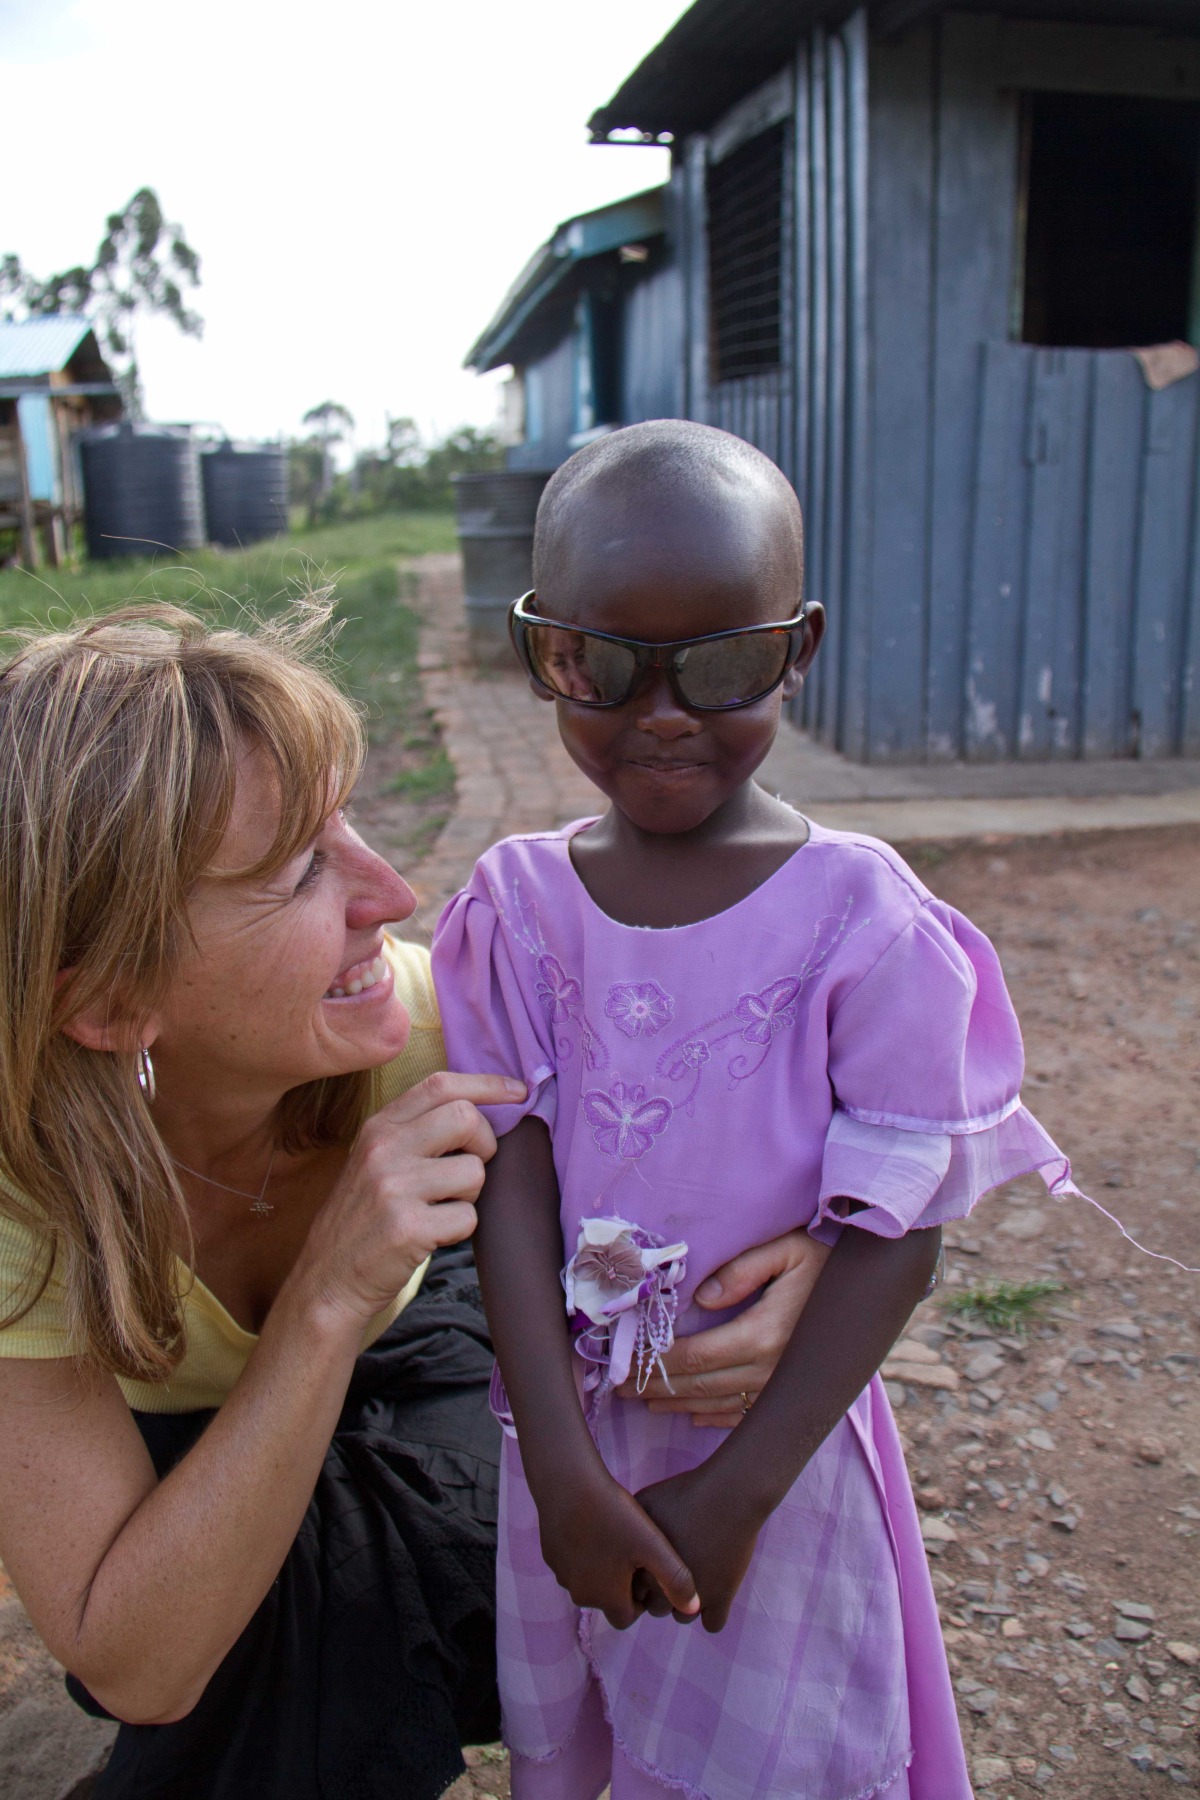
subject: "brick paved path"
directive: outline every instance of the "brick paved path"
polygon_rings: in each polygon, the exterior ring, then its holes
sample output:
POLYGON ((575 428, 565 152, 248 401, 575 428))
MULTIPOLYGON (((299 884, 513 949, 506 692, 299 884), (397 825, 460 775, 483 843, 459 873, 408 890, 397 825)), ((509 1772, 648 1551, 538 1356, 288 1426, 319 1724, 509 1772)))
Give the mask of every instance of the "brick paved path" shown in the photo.
POLYGON ((478 856, 498 839, 512 833, 553 828, 601 808, 603 799, 570 760, 558 737, 554 706, 537 701, 513 658, 512 669, 476 669, 468 654, 459 562, 457 556, 429 556, 418 564, 418 592, 414 604, 424 620, 419 664, 427 699, 443 733, 444 745, 457 773, 456 811, 421 864, 402 871, 418 892, 420 923, 430 929, 443 902, 464 884, 478 856))

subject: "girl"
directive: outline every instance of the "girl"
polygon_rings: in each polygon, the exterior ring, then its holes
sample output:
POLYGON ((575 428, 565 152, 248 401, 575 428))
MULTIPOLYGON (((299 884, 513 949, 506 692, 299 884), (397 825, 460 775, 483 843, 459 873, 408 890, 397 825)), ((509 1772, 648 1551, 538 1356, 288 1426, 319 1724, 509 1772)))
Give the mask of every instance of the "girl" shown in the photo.
POLYGON ((633 1800, 681 1792, 695 1800, 965 1800, 970 1791, 933 1596, 898 1438, 876 1370, 935 1274, 942 1222, 963 1216, 989 1187, 1038 1168, 1056 1193, 1069 1189, 1069 1165, 1020 1103, 1021 1040, 992 947, 881 843, 821 829, 768 795, 752 778, 821 643, 822 609, 802 606, 802 532, 797 500, 781 473, 749 445, 701 425, 663 421, 618 432, 583 449, 549 483, 537 521, 534 593, 513 608, 513 639, 536 692, 555 701, 566 748, 611 803, 602 818, 496 845, 440 921, 433 959, 451 1063, 520 1078, 527 1101, 486 1110, 501 1140, 479 1205, 478 1265, 504 1386, 495 1397, 506 1426, 499 1587, 501 1688, 516 1800, 633 1800), (797 1223, 834 1248, 776 1372, 735 1431, 697 1429, 675 1412, 622 1399, 621 1382, 645 1383, 674 1337, 697 1329, 696 1287, 737 1250, 797 1223))

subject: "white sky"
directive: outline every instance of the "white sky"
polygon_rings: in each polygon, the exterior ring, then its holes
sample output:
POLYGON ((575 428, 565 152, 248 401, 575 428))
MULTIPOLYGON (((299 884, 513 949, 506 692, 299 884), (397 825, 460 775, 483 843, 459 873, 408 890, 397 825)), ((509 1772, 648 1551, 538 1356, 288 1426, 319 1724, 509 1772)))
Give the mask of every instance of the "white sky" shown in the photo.
POLYGON ((143 185, 153 186, 202 259, 202 285, 193 298, 206 323, 198 343, 157 322, 139 327, 138 350, 151 418, 219 421, 236 437, 297 433, 305 409, 330 397, 350 407, 361 446, 382 440, 385 413, 413 415, 427 435, 495 420, 497 379, 463 372, 460 362, 527 258, 561 219, 666 179, 665 150, 587 145, 586 120, 683 12, 678 0, 207 0, 199 9, 169 0, 0 0, 0 76, 8 165, 0 209, 0 246, 41 276, 92 256, 106 217, 143 185))

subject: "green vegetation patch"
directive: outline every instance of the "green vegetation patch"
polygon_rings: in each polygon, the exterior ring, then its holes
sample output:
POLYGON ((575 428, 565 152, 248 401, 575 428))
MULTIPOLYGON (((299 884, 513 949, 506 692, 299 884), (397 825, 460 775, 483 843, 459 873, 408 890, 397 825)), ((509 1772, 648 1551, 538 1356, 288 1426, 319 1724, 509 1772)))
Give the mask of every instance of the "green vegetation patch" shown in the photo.
POLYGON ((1063 1290, 1062 1284, 1047 1280, 1022 1283, 1011 1283, 1002 1281, 980 1284, 948 1298, 944 1303, 946 1313, 967 1318, 978 1318, 993 1329, 1021 1333, 1036 1322, 1045 1303, 1063 1290))
POLYGON ((63 628, 83 614, 102 614, 129 602, 163 601, 181 604, 216 622, 239 625, 249 616, 269 616, 308 593, 333 590, 338 627, 333 671, 364 710, 371 751, 358 804, 370 832, 376 798, 393 795, 392 814, 377 842, 386 853, 418 857, 445 824, 454 794, 454 773, 422 694, 417 665, 420 620, 410 604, 416 577, 401 566, 405 559, 455 548, 454 524, 451 515, 430 512, 383 514, 279 537, 241 551, 206 550, 147 559, 92 562, 75 571, 0 570, 0 631, 14 627, 63 628))

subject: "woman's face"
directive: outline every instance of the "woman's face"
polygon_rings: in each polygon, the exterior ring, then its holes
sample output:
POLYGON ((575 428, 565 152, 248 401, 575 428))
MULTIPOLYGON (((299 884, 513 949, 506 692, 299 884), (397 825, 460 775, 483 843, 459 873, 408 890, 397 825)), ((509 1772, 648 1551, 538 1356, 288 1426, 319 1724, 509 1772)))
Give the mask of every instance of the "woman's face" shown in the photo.
POLYGON ((399 1054, 408 1039, 409 1020, 381 954, 384 924, 410 916, 416 904, 411 888, 352 829, 340 809, 326 819, 316 838, 275 874, 251 880, 221 880, 220 874, 250 865, 269 849, 278 815, 272 780, 263 758, 249 751, 240 765, 232 817, 212 869, 199 883, 188 910, 192 931, 168 995, 151 1022, 156 1073, 164 1095, 170 1099, 274 1104, 285 1090, 306 1082, 381 1065, 399 1054))

